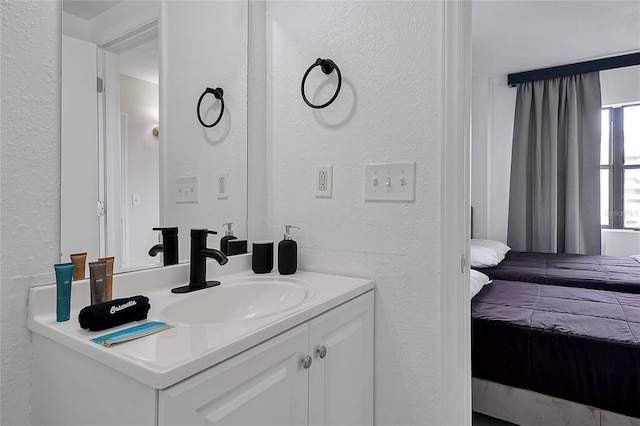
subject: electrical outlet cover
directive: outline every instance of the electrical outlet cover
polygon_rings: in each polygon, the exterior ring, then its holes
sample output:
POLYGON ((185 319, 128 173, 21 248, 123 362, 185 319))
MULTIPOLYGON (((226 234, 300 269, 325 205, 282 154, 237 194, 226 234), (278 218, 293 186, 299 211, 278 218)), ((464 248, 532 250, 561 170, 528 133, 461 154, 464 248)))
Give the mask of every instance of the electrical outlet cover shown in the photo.
POLYGON ((229 173, 227 172, 217 174, 216 178, 217 198, 220 199, 229 199, 229 173))
POLYGON ((316 166, 315 171, 315 194, 316 198, 328 198, 332 197, 332 165, 326 165, 322 166, 316 166))

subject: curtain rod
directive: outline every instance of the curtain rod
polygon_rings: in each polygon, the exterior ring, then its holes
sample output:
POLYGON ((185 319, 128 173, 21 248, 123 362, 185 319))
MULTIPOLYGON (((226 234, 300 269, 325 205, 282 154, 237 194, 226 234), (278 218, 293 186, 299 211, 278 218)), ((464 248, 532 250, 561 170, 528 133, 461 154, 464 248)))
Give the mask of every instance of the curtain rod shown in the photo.
POLYGON ((628 54, 570 64, 516 73, 508 74, 508 87, 514 87, 518 84, 567 76, 630 66, 640 65, 640 52, 628 54))

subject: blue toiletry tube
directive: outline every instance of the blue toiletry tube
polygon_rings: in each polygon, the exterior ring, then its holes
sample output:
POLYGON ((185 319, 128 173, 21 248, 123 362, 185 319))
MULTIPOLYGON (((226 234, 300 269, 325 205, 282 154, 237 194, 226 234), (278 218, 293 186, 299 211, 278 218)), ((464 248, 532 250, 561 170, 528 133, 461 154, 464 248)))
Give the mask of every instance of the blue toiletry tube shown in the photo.
POLYGON ((69 263, 54 264, 56 279, 56 291, 57 295, 56 316, 58 322, 67 321, 70 319, 71 286, 75 264, 71 262, 69 263))

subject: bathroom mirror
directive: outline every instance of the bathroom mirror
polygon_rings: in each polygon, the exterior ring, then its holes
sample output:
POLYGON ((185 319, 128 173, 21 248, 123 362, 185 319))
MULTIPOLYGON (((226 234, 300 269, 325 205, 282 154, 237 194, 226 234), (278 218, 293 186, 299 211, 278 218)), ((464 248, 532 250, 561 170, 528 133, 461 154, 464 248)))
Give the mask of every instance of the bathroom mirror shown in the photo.
MULTIPOLYGON (((148 253, 151 247, 162 242, 160 233, 152 227, 179 227, 179 260, 189 260, 189 232, 191 228, 206 228, 220 233, 209 237, 209 246, 217 248, 224 231, 222 224, 232 222, 235 235, 246 238, 247 216, 247 63, 248 3, 241 1, 197 1, 147 0, 137 1, 63 0, 62 87, 61 262, 69 261, 70 253, 87 252, 87 261, 108 256, 115 256, 114 272, 162 266, 162 254, 152 258, 148 253), (207 87, 223 87, 224 112, 220 122, 212 128, 203 127, 197 119, 196 104, 207 87)), ((216 120, 222 103, 213 96, 205 96, 200 113, 207 124, 216 120)))

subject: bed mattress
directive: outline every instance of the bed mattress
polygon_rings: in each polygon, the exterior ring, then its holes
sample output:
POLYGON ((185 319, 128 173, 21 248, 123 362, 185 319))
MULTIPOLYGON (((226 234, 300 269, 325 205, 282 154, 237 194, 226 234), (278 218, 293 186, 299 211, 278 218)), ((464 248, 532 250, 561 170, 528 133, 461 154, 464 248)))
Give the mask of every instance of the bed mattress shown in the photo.
POLYGON ((634 417, 640 417, 640 295, 589 289, 495 280, 492 284, 486 285, 472 301, 472 369, 474 377, 534 391, 634 417))
POLYGON ((569 254, 526 252, 509 251, 503 261, 495 267, 485 268, 474 268, 487 275, 492 279, 509 280, 545 284, 596 289, 640 294, 640 262, 631 257, 621 257, 569 254))

